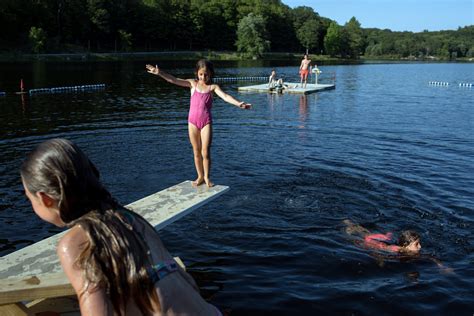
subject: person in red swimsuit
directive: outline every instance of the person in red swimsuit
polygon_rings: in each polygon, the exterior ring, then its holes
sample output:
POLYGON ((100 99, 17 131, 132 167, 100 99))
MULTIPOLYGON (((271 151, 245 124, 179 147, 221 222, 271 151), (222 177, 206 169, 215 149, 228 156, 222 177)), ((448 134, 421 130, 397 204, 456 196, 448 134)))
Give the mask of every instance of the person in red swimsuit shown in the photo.
POLYGON ((302 61, 301 62, 299 70, 300 76, 300 83, 301 87, 306 88, 307 80, 310 68, 311 60, 309 59, 307 54, 305 54, 302 61), (303 79, 304 81, 304 86, 303 83, 303 79))
POLYGON ((369 234, 364 237, 364 243, 366 247, 390 252, 397 253, 401 252, 414 254, 419 252, 421 248, 420 238, 419 234, 412 230, 408 230, 402 232, 399 237, 397 245, 389 243, 393 240, 393 234, 390 232, 383 234, 369 234))
POLYGON ((346 233, 353 235, 358 235, 364 238, 364 246, 371 249, 380 250, 395 253, 418 254, 421 249, 420 237, 418 233, 412 230, 402 231, 396 244, 393 241, 393 234, 390 232, 384 234, 380 233, 372 233, 363 227, 348 220, 344 220, 343 222, 346 226, 346 233))
POLYGON ((237 100, 233 97, 227 94, 217 85, 212 83, 212 79, 214 75, 214 69, 212 63, 203 59, 197 62, 195 71, 197 79, 179 79, 159 69, 157 65, 153 66, 149 64, 145 65, 148 73, 158 75, 167 81, 176 85, 189 88, 191 92, 190 109, 188 117, 188 129, 190 141, 193 147, 195 167, 197 172, 197 178, 193 183, 194 186, 198 186, 204 183, 209 187, 214 186, 210 179, 210 173, 211 159, 210 150, 212 138, 212 120, 211 109, 213 100, 212 93, 214 92, 225 101, 242 109, 251 109, 251 104, 237 100))
POLYGON ((420 236, 416 231, 410 230, 402 231, 399 236, 398 241, 394 243, 393 235, 391 232, 385 233, 372 233, 368 230, 360 225, 354 223, 350 220, 347 219, 342 221, 345 226, 345 232, 349 235, 362 238, 362 242, 355 240, 356 244, 361 245, 367 249, 382 251, 383 253, 374 253, 374 255, 381 266, 383 266, 383 259, 393 259, 392 253, 401 259, 425 260, 434 262, 438 267, 442 273, 454 273, 453 269, 445 266, 440 260, 429 254, 421 254, 421 247, 420 236), (389 253, 390 255, 382 254, 384 253, 389 253))

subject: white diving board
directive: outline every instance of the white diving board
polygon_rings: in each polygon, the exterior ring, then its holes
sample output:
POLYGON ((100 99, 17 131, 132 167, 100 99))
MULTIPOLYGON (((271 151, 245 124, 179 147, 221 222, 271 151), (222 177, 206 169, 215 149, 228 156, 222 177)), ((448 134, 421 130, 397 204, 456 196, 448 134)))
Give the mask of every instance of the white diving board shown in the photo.
MULTIPOLYGON (((18 307, 15 303, 25 301, 74 295, 74 291, 67 278, 63 272, 56 253, 56 247, 59 240, 66 232, 65 231, 9 254, 0 258, 0 314, 21 315, 11 311, 16 311, 18 307)), ((159 230, 176 221, 201 206, 213 200, 229 190, 229 186, 216 185, 210 188, 205 185, 193 187, 190 181, 186 181, 136 201, 126 206, 147 219, 155 228, 159 230)))

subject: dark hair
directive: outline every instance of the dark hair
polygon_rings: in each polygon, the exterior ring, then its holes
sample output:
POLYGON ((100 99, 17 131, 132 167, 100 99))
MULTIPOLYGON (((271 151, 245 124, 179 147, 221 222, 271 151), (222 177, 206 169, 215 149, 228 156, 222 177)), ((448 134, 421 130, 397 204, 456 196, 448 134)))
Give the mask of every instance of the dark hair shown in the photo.
MULTIPOLYGON (((123 215, 124 208, 116 202, 102 184, 98 170, 83 152, 73 143, 65 139, 53 139, 42 143, 28 155, 21 168, 21 177, 27 189, 33 194, 37 192, 44 192, 58 201, 59 214, 63 222, 70 227, 80 223, 87 236, 88 241, 75 263, 83 271, 92 291, 99 287, 105 289, 111 300, 115 313, 119 315, 125 315, 127 301, 132 298, 143 314, 153 313, 153 306, 160 306, 154 287, 146 271, 146 267, 150 266, 146 243, 127 221, 123 215)), ((82 296, 90 287, 86 287, 79 295, 82 296)))
POLYGON ((398 240, 398 245, 401 247, 405 247, 409 245, 411 243, 415 241, 420 240, 420 237, 418 233, 412 230, 406 230, 401 233, 398 240))
POLYGON ((108 191, 104 188, 100 181, 100 176, 99 172, 95 166, 76 145, 69 141, 64 139, 53 139, 44 142, 37 146, 35 150, 28 155, 21 168, 21 176, 28 190, 33 194, 37 192, 44 192, 53 198, 58 201, 58 207, 60 211, 60 216, 62 221, 67 224, 77 219, 91 210, 101 210, 104 206, 100 204, 106 203, 110 207, 115 206, 115 202, 108 191))
POLYGON ((196 64, 195 71, 196 77, 199 70, 203 68, 206 68, 209 74, 209 78, 208 82, 205 83, 208 84, 209 84, 213 82, 214 72, 214 68, 213 64, 209 61, 205 59, 200 59, 202 60, 198 60, 196 64))

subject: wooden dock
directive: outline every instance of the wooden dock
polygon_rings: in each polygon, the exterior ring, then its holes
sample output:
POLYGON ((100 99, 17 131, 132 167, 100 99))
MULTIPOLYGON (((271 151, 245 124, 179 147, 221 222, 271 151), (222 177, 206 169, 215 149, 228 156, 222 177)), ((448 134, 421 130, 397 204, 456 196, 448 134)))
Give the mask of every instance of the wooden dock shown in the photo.
POLYGON ((238 91, 245 92, 254 92, 275 93, 279 93, 302 94, 309 94, 325 90, 335 89, 335 84, 320 84, 308 83, 304 89, 299 83, 286 82, 283 89, 275 87, 276 88, 270 88, 268 84, 269 83, 240 87, 239 86, 238 91))
MULTIPOLYGON (((56 246, 59 239, 67 232, 62 232, 0 258, 0 315, 28 315, 47 310, 48 306, 56 306, 53 310, 58 311, 60 299, 68 302, 72 299, 67 296, 75 295, 74 291, 67 278, 63 272, 56 253, 56 246), (50 298, 64 298, 55 300, 55 304, 50 298)), ((218 185, 208 189, 205 185, 193 187, 190 181, 186 181, 151 195, 126 206, 145 218, 158 230, 163 228, 188 214, 197 208, 213 200, 227 191, 230 187, 218 185)))

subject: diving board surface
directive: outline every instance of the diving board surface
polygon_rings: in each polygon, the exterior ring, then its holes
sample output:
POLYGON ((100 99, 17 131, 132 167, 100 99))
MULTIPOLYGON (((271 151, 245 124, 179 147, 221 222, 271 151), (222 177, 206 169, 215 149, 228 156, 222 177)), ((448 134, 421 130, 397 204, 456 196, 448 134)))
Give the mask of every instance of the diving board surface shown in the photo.
POLYGON ((335 89, 335 84, 314 84, 308 83, 304 89, 300 83, 286 82, 283 84, 288 87, 284 89, 270 88, 268 83, 264 84, 255 85, 240 87, 239 86, 238 91, 245 92, 255 92, 276 93, 280 93, 303 94, 308 94, 324 90, 335 89))
MULTIPOLYGON (((67 295, 72 288, 63 272, 56 253, 57 241, 67 232, 65 231, 14 252, 0 258, 0 305, 8 302, 7 295, 14 290, 8 286, 14 286, 17 280, 22 279, 25 286, 39 284, 42 280, 51 282, 57 288, 62 282, 64 286, 63 295, 67 295)), ((186 181, 132 203, 126 206, 145 218, 158 230, 163 228, 188 214, 197 208, 213 200, 229 190, 228 186, 217 185, 210 188, 204 185, 193 187, 190 181, 186 181)))

